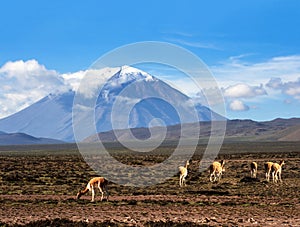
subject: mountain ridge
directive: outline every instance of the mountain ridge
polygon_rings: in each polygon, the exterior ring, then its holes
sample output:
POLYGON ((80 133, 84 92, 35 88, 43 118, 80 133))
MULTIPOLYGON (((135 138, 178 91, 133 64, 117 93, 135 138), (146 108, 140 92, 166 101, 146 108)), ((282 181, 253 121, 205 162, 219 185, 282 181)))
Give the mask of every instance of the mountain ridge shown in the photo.
POLYGON ((22 145, 41 144, 60 144, 65 143, 65 142, 49 138, 40 138, 34 137, 30 135, 23 133, 6 133, 1 131, 0 134, 0 146, 15 145, 22 145))
MULTIPOLYGON (((227 120, 227 124, 225 136, 225 141, 300 141, 300 118, 294 118, 286 119, 279 118, 269 121, 264 121, 260 122, 251 120, 250 119, 242 120, 239 119, 227 120)), ((118 135, 122 136, 122 140, 126 140, 126 138, 130 138, 129 133, 131 133, 139 139, 146 139, 150 137, 149 129, 145 128, 136 128, 132 129, 124 130, 119 130, 118 135)), ((96 142, 100 138, 102 142, 116 142, 117 140, 116 136, 114 135, 113 131, 109 131, 103 132, 91 136, 82 141, 90 143, 96 142)), ((210 122, 202 122, 198 123, 191 123, 187 125, 190 127, 196 127, 196 124, 200 124, 200 140, 207 141, 211 133, 210 130, 210 122)), ((180 125, 174 125, 166 127, 168 128, 165 140, 178 140, 180 137, 180 125)), ((155 127, 152 131, 160 132, 160 127, 155 127)), ((186 132, 185 134, 192 138, 193 138, 193 134, 186 132)), ((155 134, 154 137, 155 140, 155 134)))
MULTIPOLYGON (((251 120, 250 119, 246 120, 235 119, 227 121, 227 128, 225 136, 225 142, 255 141, 285 141, 287 142, 300 141, 300 118, 292 118, 288 119, 279 118, 268 121, 264 121, 260 122, 251 120)), ((0 130, 0 146, 9 145, 18 145, 41 144, 61 144, 66 142, 58 140, 48 138, 38 138, 22 133, 7 133, 0 130)), ((98 133, 97 135, 92 135, 84 140, 84 142, 95 143, 99 135, 103 143, 118 142, 112 131, 98 133)), ((177 125, 168 126, 166 141, 178 141, 180 138, 180 126, 177 125)), ((200 122, 200 142, 206 142, 210 134, 210 122, 200 122)), ((139 139, 149 139, 150 133, 148 128, 135 128, 129 130, 139 139)), ((127 136, 128 130, 120 130, 119 133, 123 140, 130 137, 127 136)), ((159 132, 160 127, 154 127, 152 129, 155 138, 155 132, 159 132)), ((188 127, 195 127, 196 123, 189 123, 188 127)), ((187 133, 187 135, 192 137, 194 135, 187 133)), ((160 133, 156 134, 160 136, 160 133)))

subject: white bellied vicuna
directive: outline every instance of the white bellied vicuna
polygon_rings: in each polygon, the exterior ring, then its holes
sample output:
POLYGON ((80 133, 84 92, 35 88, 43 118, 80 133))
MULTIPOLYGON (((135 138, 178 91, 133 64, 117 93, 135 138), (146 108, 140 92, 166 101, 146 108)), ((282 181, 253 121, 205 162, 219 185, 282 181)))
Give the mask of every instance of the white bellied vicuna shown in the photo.
POLYGON ((108 201, 109 194, 107 189, 108 181, 103 177, 93 177, 88 183, 85 189, 78 192, 76 198, 78 199, 83 195, 90 191, 92 192, 92 200, 90 201, 94 202, 95 198, 95 188, 97 187, 99 190, 101 194, 101 201, 103 200, 104 192, 104 190, 106 194, 106 198, 108 201))
POLYGON ((256 162, 251 162, 250 165, 250 173, 252 178, 256 178, 257 174, 257 172, 258 166, 256 162))
POLYGON ((266 162, 264 165, 265 171, 266 181, 268 181, 269 182, 271 170, 272 168, 273 162, 266 162))
POLYGON ((225 172, 225 166, 224 168, 225 162, 225 160, 222 160, 219 162, 216 161, 212 163, 209 168, 210 174, 210 181, 213 182, 214 182, 221 179, 222 173, 225 172))
POLYGON ((279 179, 280 182, 282 182, 281 176, 282 166, 285 164, 284 161, 280 161, 279 165, 278 163, 273 163, 271 170, 272 172, 272 178, 274 183, 277 183, 279 179))
POLYGON ((180 173, 179 179, 179 183, 180 187, 183 187, 181 186, 186 185, 185 179, 188 173, 188 170, 189 160, 187 160, 185 166, 180 166, 179 169, 179 175, 180 173))

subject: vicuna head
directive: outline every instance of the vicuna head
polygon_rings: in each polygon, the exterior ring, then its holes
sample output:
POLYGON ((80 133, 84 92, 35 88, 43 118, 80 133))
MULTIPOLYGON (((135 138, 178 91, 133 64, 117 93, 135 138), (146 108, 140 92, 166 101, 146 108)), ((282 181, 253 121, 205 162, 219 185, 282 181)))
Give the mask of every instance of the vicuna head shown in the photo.
POLYGON ((225 160, 221 160, 220 162, 222 169, 223 172, 225 172, 225 160))
POLYGON ((186 167, 190 166, 189 165, 189 160, 187 160, 186 163, 186 167))
POLYGON ((79 191, 76 196, 76 199, 79 199, 82 195, 81 191, 79 191))

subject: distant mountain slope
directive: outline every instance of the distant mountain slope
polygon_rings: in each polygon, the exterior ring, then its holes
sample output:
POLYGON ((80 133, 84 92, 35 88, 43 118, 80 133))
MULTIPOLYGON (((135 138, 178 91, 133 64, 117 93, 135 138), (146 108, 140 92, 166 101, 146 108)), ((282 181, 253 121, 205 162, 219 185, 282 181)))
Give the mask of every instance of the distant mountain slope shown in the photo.
MULTIPOLYGON (((149 98, 139 101, 134 107, 128 116, 120 112, 119 116, 129 117, 128 121, 131 128, 148 127, 149 123, 155 118, 162 119, 166 125, 174 125, 181 122, 175 108, 163 100, 174 100, 187 115, 190 116, 191 105, 192 99, 160 80, 140 70, 127 66, 122 68, 109 79, 105 83, 102 90, 99 95, 94 109, 97 132, 102 132, 112 130, 111 118, 112 108, 116 98, 121 96, 124 105, 137 99, 136 97, 142 97, 146 94, 149 97, 162 97, 161 99, 155 98, 149 98), (130 86, 129 92, 120 94, 124 88, 128 88, 130 86)), ((22 132, 37 137, 51 138, 70 142, 74 140, 72 120, 72 110, 75 92, 70 91, 60 94, 51 94, 23 110, 5 118, 0 120, 0 130, 11 133, 16 132, 22 132)), ((225 120, 225 118, 212 111, 207 107, 197 104, 196 109, 200 121, 221 120, 225 120)), ((194 122, 190 117, 186 117, 183 123, 194 122)), ((81 122, 84 122, 86 116, 82 116, 81 122)), ((81 129, 90 132, 86 128, 81 129)), ((88 86, 86 90, 90 90, 88 86)))
MULTIPOLYGON (((228 120, 226 130, 225 141, 300 141, 300 118, 292 118, 290 119, 276 119, 271 121, 259 122, 254 121, 250 120, 228 120)), ((84 142, 96 142, 100 137, 102 142, 110 142, 117 141, 113 131, 108 131, 91 136, 85 139, 84 142)), ((180 125, 175 125, 173 126, 168 126, 167 131, 166 140, 176 140, 180 138, 180 132, 181 128, 180 125)), ((211 122, 200 122, 200 139, 206 140, 210 135, 211 128, 210 126, 211 122)), ((131 129, 131 133, 135 135, 139 139, 147 139, 150 135, 148 129, 144 128, 134 128, 136 129, 131 129)), ((130 139, 129 130, 120 130, 119 134, 123 140, 130 139)), ((191 131, 184 134, 189 137, 186 138, 192 138, 196 136, 193 134, 194 130, 190 130, 191 131)), ((190 128, 196 127, 198 123, 191 123, 186 128, 190 128)), ((155 131, 160 131, 161 127, 157 127, 152 130, 155 131)), ((155 136, 155 133, 152 134, 155 136)))
POLYGON ((52 139, 44 138, 38 138, 22 133, 8 133, 0 132, 0 145, 20 145, 39 144, 56 144, 65 143, 62 141, 52 139))
MULTIPOLYGON (((227 124, 225 141, 300 141, 300 118, 294 118, 290 119, 276 119, 271 121, 257 122, 250 120, 228 120, 227 124)), ((16 145, 39 144, 58 144, 63 143, 63 141, 45 138, 38 138, 22 133, 6 133, 0 130, 0 145, 16 145)), ((129 130, 139 139, 147 139, 150 135, 148 128, 133 128, 135 129, 124 130, 119 130, 123 140, 126 140, 130 138, 129 134, 129 130)), ((86 138, 84 142, 94 142, 100 137, 102 142, 115 142, 117 140, 112 130, 107 132, 103 132, 86 138)), ((171 126, 168 126, 166 140, 178 140, 180 137, 180 125, 175 125, 171 126)), ((201 122, 200 125, 200 142, 202 138, 205 142, 210 135, 210 122, 201 122)), ((192 138, 196 135, 193 135, 194 130, 191 130, 184 133, 188 138, 192 138)), ((161 131, 161 127, 155 127, 153 130, 153 136, 160 134, 155 132, 161 131)), ((189 123, 187 128, 190 129, 197 127, 197 123, 189 123)))
POLYGON ((27 134, 36 137, 51 138, 66 141, 72 140, 73 136, 72 121, 72 109, 74 94, 73 90, 62 94, 50 94, 39 101, 24 109, 10 116, 0 120, 0 130, 10 133, 18 132, 27 134))
MULTIPOLYGON (((231 139, 235 138, 238 139, 238 138, 246 140, 274 141, 285 140, 284 137, 291 133, 295 130, 294 127, 298 125, 300 126, 300 118, 296 118, 286 119, 279 118, 271 121, 257 122, 249 120, 232 120, 227 122, 226 138, 231 139)), ((300 141, 300 137, 296 138, 293 138, 293 141, 300 141)))
POLYGON ((282 141, 300 141, 300 125, 296 125, 298 126, 292 126, 287 129, 282 137, 277 140, 282 141))

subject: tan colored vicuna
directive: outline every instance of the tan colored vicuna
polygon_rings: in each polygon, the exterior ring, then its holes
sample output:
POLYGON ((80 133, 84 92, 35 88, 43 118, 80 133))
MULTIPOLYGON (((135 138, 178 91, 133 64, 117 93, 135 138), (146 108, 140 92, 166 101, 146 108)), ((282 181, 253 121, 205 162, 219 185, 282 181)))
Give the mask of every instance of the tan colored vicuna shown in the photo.
POLYGON ((252 178, 256 178, 257 177, 257 173, 258 165, 256 162, 251 162, 250 165, 250 173, 252 178))
POLYGON ((184 185, 186 185, 186 181, 185 179, 187 176, 188 172, 189 160, 187 160, 185 166, 180 166, 179 169, 179 175, 180 173, 179 180, 179 186, 182 187, 184 185))
POLYGON ((268 183, 270 179, 270 175, 272 168, 273 162, 266 162, 265 164, 264 162, 264 167, 265 171, 266 181, 268 181, 268 183))
POLYGON ((218 162, 216 161, 211 164, 209 168, 210 174, 210 181, 212 182, 219 181, 221 178, 223 172, 225 172, 225 166, 224 168, 225 162, 225 160, 221 160, 221 162, 218 162))
POLYGON ((285 164, 284 161, 282 161, 278 164, 279 163, 273 163, 271 170, 272 172, 272 178, 274 183, 277 183, 279 179, 280 182, 282 182, 281 176, 282 166, 285 164))
POLYGON ((108 180, 103 177, 93 177, 88 183, 85 189, 78 192, 76 198, 78 199, 83 195, 90 191, 92 192, 92 200, 90 201, 94 202, 95 198, 95 188, 97 187, 99 190, 101 194, 101 201, 103 200, 104 194, 104 190, 106 194, 106 198, 108 201, 109 194, 107 189, 108 181, 108 180))

